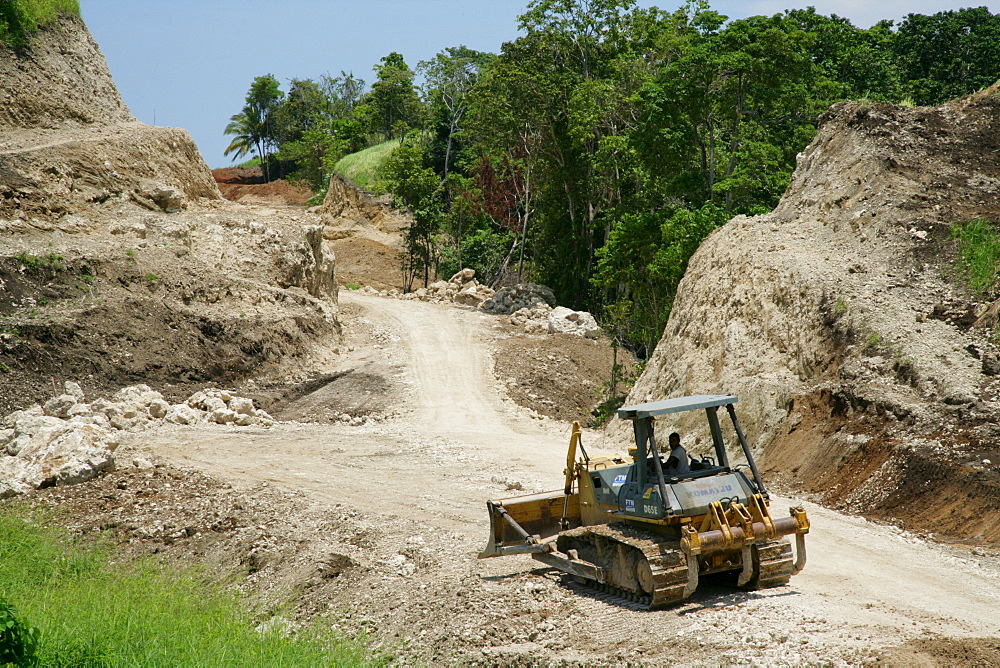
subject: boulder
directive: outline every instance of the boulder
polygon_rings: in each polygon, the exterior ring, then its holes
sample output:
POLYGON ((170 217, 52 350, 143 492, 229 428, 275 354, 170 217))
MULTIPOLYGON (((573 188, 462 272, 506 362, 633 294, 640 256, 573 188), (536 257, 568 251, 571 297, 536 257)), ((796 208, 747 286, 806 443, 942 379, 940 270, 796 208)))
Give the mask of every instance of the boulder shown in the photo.
POLYGON ((566 333, 596 339, 600 333, 600 329, 595 319, 588 311, 576 311, 560 306, 552 310, 548 316, 548 333, 566 333))
POLYGON ((0 422, 0 426, 10 429, 14 427, 19 418, 31 416, 40 416, 44 415, 44 411, 41 405, 36 404, 28 408, 18 411, 14 411, 3 418, 0 422))
POLYGON ((78 383, 71 381, 66 381, 64 384, 64 394, 73 396, 79 404, 85 402, 85 395, 81 387, 78 383))
POLYGON ((245 397, 233 397, 230 401, 228 406, 230 410, 238 414, 245 415, 252 417, 256 417, 256 411, 253 404, 253 400, 245 397))
POLYGON ((477 283, 475 283, 460 290, 453 298, 456 303, 476 307, 480 307, 488 300, 494 296, 494 291, 488 287, 477 283))
POLYGON ((539 304, 545 304, 549 306, 555 306, 556 302, 553 291, 546 286, 532 283, 522 283, 514 286, 502 288, 483 304, 482 308, 487 312, 501 314, 511 314, 523 308, 530 308, 539 304))
POLYGON ((234 423, 238 426, 248 426, 252 425, 256 422, 253 417, 247 414, 237 414, 234 423))
POLYGON ((462 269, 451 277, 448 282, 451 283, 464 284, 474 279, 476 273, 474 269, 468 268, 462 269))
POLYGON ((144 409, 151 403, 156 400, 163 400, 163 395, 144 384, 134 385, 123 388, 113 395, 112 400, 117 403, 121 403, 134 404, 140 406, 144 409))
POLYGON ((165 418, 171 408, 169 403, 162 399, 157 399, 150 403, 147 408, 150 418, 159 419, 165 418))
POLYGON ((93 425, 83 425, 73 426, 63 422, 63 429, 42 428, 34 434, 16 456, 0 457, 0 478, 7 484, 7 490, 0 492, 7 495, 50 486, 83 482, 114 466, 114 451, 117 447, 117 441, 112 433, 93 425))
POLYGON ((48 400, 43 406, 44 415, 62 418, 69 417, 69 411, 76 405, 77 401, 74 396, 67 394, 63 394, 48 400))
POLYGON ((187 401, 187 405, 193 408, 204 411, 210 412, 228 407, 228 401, 232 399, 232 395, 228 392, 218 389, 212 388, 199 391, 192 395, 187 401))
POLYGON ((193 424, 199 421, 202 417, 202 413, 186 404, 177 404, 171 406, 164 419, 170 423, 186 425, 193 424))
POLYGON ((183 192, 177 188, 161 184, 150 184, 133 194, 134 198, 141 204, 150 209, 157 207, 167 213, 175 213, 181 211, 184 207, 186 198, 183 192))
POLYGON ((50 441, 71 428, 68 423, 58 418, 50 416, 31 416, 20 417, 15 423, 13 436, 6 445, 6 453, 11 456, 18 456, 22 451, 36 449, 41 445, 50 441))
POLYGON ((228 424, 236 421, 237 413, 227 408, 220 408, 222 409, 217 409, 211 412, 208 417, 209 421, 219 424, 228 424))

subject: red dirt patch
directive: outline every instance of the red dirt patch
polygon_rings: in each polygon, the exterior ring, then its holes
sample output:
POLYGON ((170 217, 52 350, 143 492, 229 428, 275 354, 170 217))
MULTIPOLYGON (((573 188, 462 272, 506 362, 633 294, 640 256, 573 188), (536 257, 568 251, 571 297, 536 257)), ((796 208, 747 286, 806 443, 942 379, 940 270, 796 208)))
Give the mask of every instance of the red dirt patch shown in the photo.
POLYGON ((265 183, 261 167, 233 167, 217 169, 212 172, 221 193, 226 199, 242 203, 281 205, 304 205, 314 193, 308 188, 297 183, 293 184, 281 179, 265 183))
POLYGON ((394 288, 402 289, 402 274, 399 256, 399 251, 376 241, 362 237, 349 237, 333 242, 332 247, 336 260, 336 271, 338 283, 342 285, 356 284, 369 286, 381 290, 394 288))

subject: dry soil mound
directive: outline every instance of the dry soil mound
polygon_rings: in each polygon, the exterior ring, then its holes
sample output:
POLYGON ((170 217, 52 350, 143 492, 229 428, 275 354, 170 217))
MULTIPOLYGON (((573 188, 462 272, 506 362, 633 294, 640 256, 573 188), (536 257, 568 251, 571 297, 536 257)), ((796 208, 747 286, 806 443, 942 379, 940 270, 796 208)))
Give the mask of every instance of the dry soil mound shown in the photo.
POLYGON ((916 526, 958 536, 1000 541, 1000 520, 998 494, 1000 456, 997 351, 988 330, 971 326, 989 306, 968 295, 957 272, 951 227, 981 217, 996 222, 1000 216, 1000 103, 994 89, 936 108, 910 108, 842 102, 824 116, 817 137, 801 155, 790 187, 774 213, 751 218, 737 217, 711 235, 691 260, 661 342, 630 397, 630 402, 683 394, 726 392, 738 395, 745 428, 763 450, 765 465, 830 502, 865 513, 901 517, 916 526))

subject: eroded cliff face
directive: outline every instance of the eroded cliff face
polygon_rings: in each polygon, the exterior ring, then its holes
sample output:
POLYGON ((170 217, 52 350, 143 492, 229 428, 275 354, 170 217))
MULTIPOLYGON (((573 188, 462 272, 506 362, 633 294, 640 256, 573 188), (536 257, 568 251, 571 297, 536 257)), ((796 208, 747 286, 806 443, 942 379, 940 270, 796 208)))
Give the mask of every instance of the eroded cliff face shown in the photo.
POLYGON ((0 46, 0 129, 6 131, 33 128, 51 129, 131 122, 135 120, 121 99, 100 49, 79 18, 66 15, 60 18, 56 23, 41 31, 31 40, 30 47, 16 52, 0 46))
POLYGON ((964 287, 956 263, 952 227, 977 218, 1000 220, 1000 102, 995 88, 936 108, 909 108, 848 102, 835 105, 824 117, 816 139, 800 156, 792 183, 774 212, 760 217, 737 217, 711 235, 692 258, 661 342, 628 399, 635 402, 685 394, 732 392, 740 398, 738 414, 772 475, 849 508, 908 519, 918 526, 934 516, 937 530, 964 536, 987 535, 1000 540, 1000 519, 978 511, 977 504, 1000 509, 1000 429, 995 425, 1000 414, 997 346, 991 341, 997 306, 972 297, 964 287))
POLYGON ((65 15, 33 36, 29 47, 18 51, 0 47, 0 209, 28 211, 40 216, 59 217, 111 199, 125 199, 152 209, 177 209, 191 199, 220 197, 217 187, 189 134, 185 130, 148 126, 136 121, 122 101, 99 48, 79 18, 65 15))

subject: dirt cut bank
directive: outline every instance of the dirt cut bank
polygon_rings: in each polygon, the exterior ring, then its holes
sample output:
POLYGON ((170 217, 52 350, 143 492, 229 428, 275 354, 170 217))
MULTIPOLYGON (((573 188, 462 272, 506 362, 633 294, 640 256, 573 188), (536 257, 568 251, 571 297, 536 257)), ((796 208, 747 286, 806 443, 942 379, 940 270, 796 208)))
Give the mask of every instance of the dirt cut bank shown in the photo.
POLYGON ((178 399, 199 385, 271 374, 311 356, 319 340, 338 337, 334 256, 322 233, 322 219, 301 209, 245 207, 223 201, 208 169, 186 131, 137 123, 122 102, 100 50, 79 18, 64 16, 35 34, 27 48, 16 51, 0 46, 0 270, 0 414, 41 401, 65 381, 78 381, 88 393, 108 394, 126 385, 144 381, 178 399))
POLYGON ((770 472, 832 504, 871 516, 896 517, 914 529, 989 542, 1000 541, 1000 453, 998 351, 989 322, 977 318, 994 310, 988 300, 969 293, 957 267, 953 229, 972 220, 1000 221, 1000 103, 996 87, 936 108, 913 108, 845 102, 834 106, 823 118, 817 137, 801 155, 791 185, 773 213, 751 218, 739 216, 711 235, 691 260, 663 338, 629 400, 636 401, 679 394, 722 391, 738 394, 747 432, 762 447, 764 465, 770 472))

